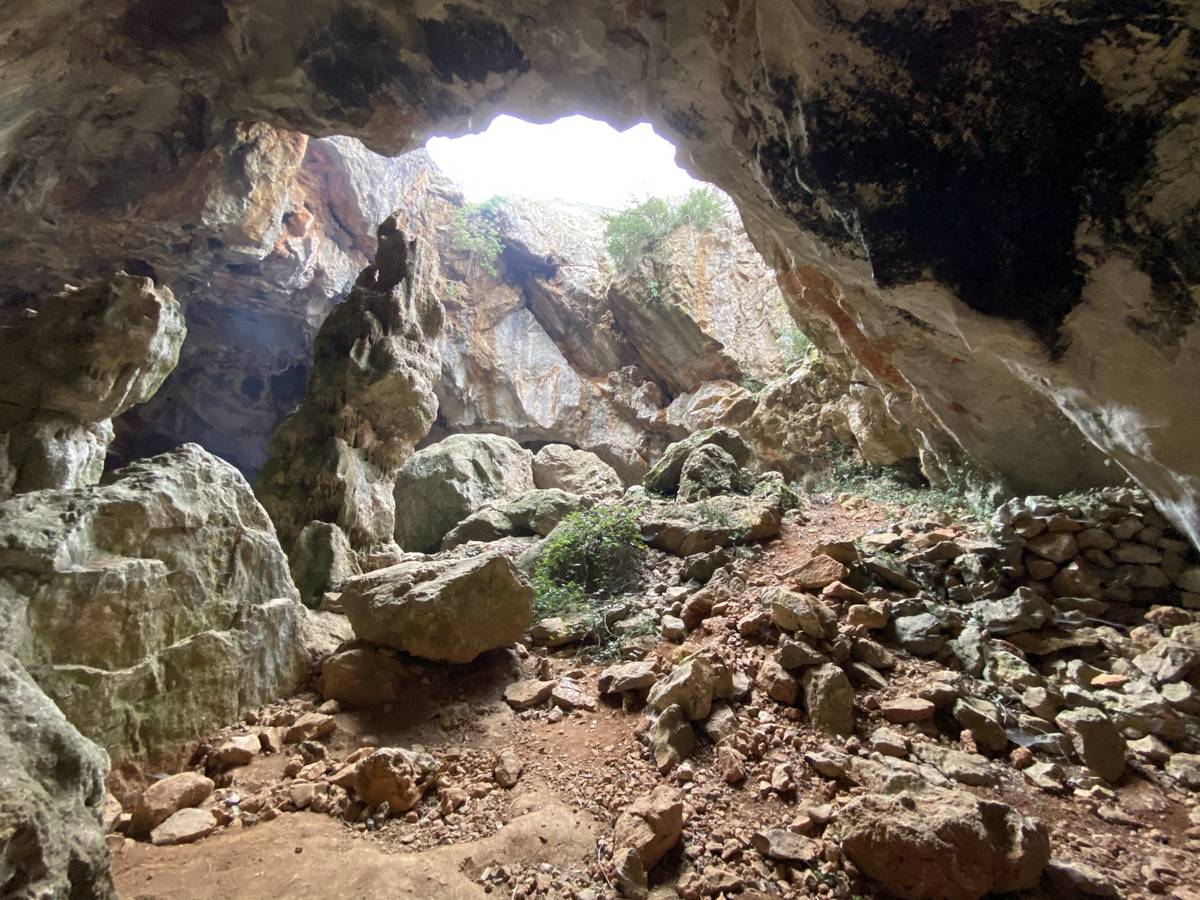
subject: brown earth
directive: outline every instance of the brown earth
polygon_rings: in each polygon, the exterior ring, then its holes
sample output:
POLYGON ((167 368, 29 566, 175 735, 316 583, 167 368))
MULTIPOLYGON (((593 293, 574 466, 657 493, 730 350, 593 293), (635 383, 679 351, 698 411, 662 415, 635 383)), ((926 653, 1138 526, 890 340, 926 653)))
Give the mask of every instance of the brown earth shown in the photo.
MULTIPOLYGON (((165 848, 126 840, 114 850, 114 875, 122 898, 425 897, 616 897, 610 868, 612 823, 625 805, 675 775, 661 776, 638 738, 645 717, 601 701, 596 712, 577 710, 557 721, 544 709, 515 713, 502 700, 503 687, 516 677, 531 677, 540 657, 500 651, 466 666, 432 666, 402 704, 336 714, 338 729, 327 742, 329 758, 342 759, 360 746, 419 746, 442 761, 447 773, 416 810, 373 831, 313 812, 285 813, 247 828, 238 822, 195 844, 165 848), (492 782, 492 760, 503 750, 514 749, 525 766, 517 786, 505 792, 492 782), (469 797, 461 810, 442 815, 438 795, 458 787, 469 797)), ((717 774, 715 747, 703 741, 691 758, 695 780, 681 785, 686 798, 684 840, 652 874, 652 896, 670 897, 686 863, 727 876, 738 889, 756 884, 782 896, 879 896, 868 882, 838 880, 839 856, 836 845, 822 842, 823 858, 798 868, 775 866, 758 855, 749 838, 761 828, 795 826, 806 810, 831 802, 834 810, 856 790, 821 777, 804 763, 804 752, 826 748, 857 754, 869 733, 883 724, 878 705, 889 697, 913 694, 939 668, 936 663, 901 656, 885 690, 857 689, 856 736, 842 740, 815 731, 797 711, 756 698, 742 707, 742 716, 757 716, 768 745, 760 759, 747 761, 747 780, 732 788, 717 774), (791 787, 782 792, 771 788, 771 774, 779 766, 789 767, 791 787)), ((1038 791, 1001 755, 990 762, 999 785, 965 790, 1012 805, 1048 824, 1055 859, 1088 865, 1103 874, 1121 896, 1194 898, 1200 867, 1188 830, 1190 803, 1182 789, 1133 760, 1113 803, 1038 791)), ((739 661, 759 651, 733 629, 738 617, 760 606, 759 591, 808 558, 821 538, 850 539, 895 517, 895 512, 858 500, 852 510, 836 505, 811 507, 808 525, 788 527, 745 572, 749 588, 729 613, 696 630, 684 646, 662 643, 655 652, 672 660, 702 645, 726 645, 721 651, 739 661)), ((221 786, 244 797, 281 782, 288 754, 277 752, 230 771, 221 786)), ((555 678, 572 672, 594 693, 598 667, 561 652, 549 660, 555 678)), ((308 712, 321 701, 311 693, 272 706, 308 712)), ((916 736, 920 726, 890 726, 916 736)), ((963 750, 957 740, 940 741, 963 750)))

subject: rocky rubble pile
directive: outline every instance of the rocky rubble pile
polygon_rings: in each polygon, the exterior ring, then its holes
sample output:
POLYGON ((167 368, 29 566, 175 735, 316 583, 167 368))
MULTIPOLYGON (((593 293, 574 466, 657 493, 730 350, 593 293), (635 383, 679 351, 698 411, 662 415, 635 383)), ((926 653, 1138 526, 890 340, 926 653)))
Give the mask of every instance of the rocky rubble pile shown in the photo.
MULTIPOLYGON (((1114 590, 1114 599, 1066 595, 1063 578, 1033 578, 1006 523, 994 539, 974 538, 960 528, 920 522, 862 535, 857 541, 825 540, 808 559, 775 578, 751 575, 755 559, 723 556, 705 573, 706 554, 687 558, 660 589, 675 600, 677 615, 663 618, 660 638, 686 643, 676 652, 608 666, 590 690, 578 671, 556 676, 543 664, 534 678, 509 685, 505 697, 523 717, 592 709, 605 700, 646 716, 642 731, 647 754, 659 772, 688 788, 702 776, 767 797, 793 797, 800 782, 824 782, 832 799, 849 790, 848 802, 797 819, 787 830, 754 834, 751 845, 779 864, 807 864, 833 854, 834 870, 880 882, 899 897, 964 896, 1033 887, 1042 878, 1104 892, 1116 889, 1087 866, 1054 861, 1046 826, 1001 803, 974 798, 965 788, 1043 792, 1084 802, 1104 823, 1137 824, 1118 789, 1134 772, 1186 808, 1200 787, 1199 623, 1195 614, 1173 605, 1137 606, 1152 595, 1114 590), (829 821, 837 821, 824 842, 816 839, 829 821)), ((1186 549, 1162 534, 1151 507, 1133 491, 1105 491, 1092 499, 1106 502, 1100 521, 1138 520, 1143 540, 1168 541, 1158 552, 1179 554, 1187 572, 1186 549)), ((677 882, 680 896, 707 896, 748 885, 737 865, 701 868, 677 882)), ((1053 534, 1082 534, 1103 526, 1061 507, 1040 514, 1055 524, 1053 534)), ((647 878, 625 852, 614 853, 614 869, 631 895, 647 878)), ((1136 874, 1169 891, 1176 868, 1158 856, 1136 874)), ((1041 509, 1049 502, 1031 497, 999 511, 1041 509)), ((1162 589, 1153 595, 1170 603, 1181 596, 1162 589)), ((1200 822, 1193 820, 1192 841, 1200 840, 1200 822)))
POLYGON ((994 518, 995 536, 1005 549, 1006 577, 1023 581, 1043 596, 1082 597, 1138 606, 1175 603, 1189 609, 1200 609, 1200 563, 1188 540, 1168 523, 1143 492, 1130 488, 1112 488, 1086 495, 1074 504, 1038 496, 1012 501, 998 509, 994 518))

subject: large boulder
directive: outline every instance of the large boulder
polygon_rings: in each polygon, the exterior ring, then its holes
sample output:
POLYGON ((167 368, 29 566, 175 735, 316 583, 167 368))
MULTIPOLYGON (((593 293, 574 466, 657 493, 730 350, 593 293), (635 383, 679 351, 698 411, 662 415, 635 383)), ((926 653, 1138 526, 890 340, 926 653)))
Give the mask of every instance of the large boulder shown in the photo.
POLYGON ((649 501, 639 512, 638 519, 644 538, 650 546, 678 556, 688 556, 731 544, 766 540, 780 534, 783 514, 779 506, 758 498, 735 495, 724 495, 692 503, 649 501))
POLYGON ((497 553, 486 553, 462 559, 436 559, 403 563, 349 580, 342 593, 342 605, 358 639, 386 645, 425 659, 458 663, 469 662, 485 651, 510 645, 521 639, 532 620, 532 590, 508 558, 497 553))
POLYGON ((14 309, 0 319, 0 333, 4 334, 5 352, 0 355, 0 499, 30 490, 76 487, 99 482, 107 449, 113 437, 112 418, 149 399, 176 365, 186 331, 180 306, 170 290, 156 285, 150 279, 122 273, 81 290, 71 288, 16 316, 14 309))
POLYGON ((686 503, 733 492, 738 485, 740 468, 733 456, 716 444, 704 444, 689 455, 682 468, 678 488, 678 498, 686 503))
POLYGON ((942 900, 974 900, 986 894, 1011 892, 1035 887, 1050 857, 1049 831, 1040 821, 1026 817, 1003 803, 980 799, 966 792, 930 788, 917 793, 907 791, 896 795, 866 794, 855 798, 839 811, 834 831, 846 856, 868 877, 880 883, 890 893, 903 898, 938 898, 942 900))
POLYGON ((564 444, 548 444, 540 449, 533 459, 532 470, 535 485, 541 489, 558 489, 596 500, 615 499, 623 493, 623 485, 616 471, 595 454, 588 451, 573 448, 564 444))
POLYGON ((105 753, 73 727, 12 656, 0 651, 0 894, 7 898, 71 898, 75 900, 107 900, 115 897, 101 823, 106 799, 105 779, 110 765, 105 753))
POLYGON ((21 494, 0 505, 0 648, 16 656, 77 728, 119 759, 174 751, 179 745, 297 687, 305 672, 298 631, 301 606, 271 522, 238 471, 193 444, 125 467, 105 486, 21 494))
POLYGON ((515 498, 490 502, 454 527, 442 540, 442 549, 447 550, 469 541, 488 542, 511 536, 518 537, 546 536, 569 514, 591 506, 592 500, 557 489, 537 489, 515 498))
POLYGON ((677 491, 685 464, 694 451, 705 445, 716 445, 730 455, 738 466, 743 466, 748 462, 751 452, 745 440, 733 430, 725 427, 713 427, 696 432, 684 439, 668 446, 659 459, 645 476, 643 483, 647 490, 672 495, 677 491))
POLYGON ((404 550, 433 553, 452 528, 491 500, 518 496, 534 489, 531 453, 509 438, 487 434, 466 434, 450 436, 415 453, 399 471, 394 491, 396 513, 395 539, 404 550))

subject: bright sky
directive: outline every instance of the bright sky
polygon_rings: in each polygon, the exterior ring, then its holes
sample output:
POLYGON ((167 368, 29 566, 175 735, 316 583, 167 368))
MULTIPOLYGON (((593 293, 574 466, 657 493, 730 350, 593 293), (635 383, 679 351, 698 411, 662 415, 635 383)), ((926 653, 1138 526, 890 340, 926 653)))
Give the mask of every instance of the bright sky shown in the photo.
POLYGON ((644 122, 620 133, 606 123, 575 115, 544 125, 536 125, 502 114, 483 133, 452 139, 439 137, 428 140, 427 148, 434 161, 463 188, 469 202, 480 202, 494 195, 522 196, 538 199, 562 199, 618 209, 651 195, 672 196, 685 193, 699 184, 674 163, 674 147, 644 122))

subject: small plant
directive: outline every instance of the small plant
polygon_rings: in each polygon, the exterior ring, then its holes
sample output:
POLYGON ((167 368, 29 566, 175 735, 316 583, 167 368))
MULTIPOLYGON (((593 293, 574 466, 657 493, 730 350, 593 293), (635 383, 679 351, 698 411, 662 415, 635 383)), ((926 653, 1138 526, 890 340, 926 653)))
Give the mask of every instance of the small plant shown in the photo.
POLYGON ((696 502, 696 509, 704 522, 720 528, 733 528, 738 524, 728 510, 714 503, 709 499, 703 499, 696 502))
POLYGON ((497 261, 502 250, 498 212, 505 199, 497 196, 478 204, 468 204, 454 210, 451 222, 451 233, 453 245, 459 250, 466 253, 486 271, 493 276, 497 275, 497 261))
POLYGON ((712 230, 725 216, 724 203, 715 191, 706 187, 692 190, 676 206, 661 197, 651 197, 641 203, 620 212, 606 216, 605 240, 608 250, 618 269, 627 272, 632 271, 639 260, 651 253, 660 242, 679 227, 685 224, 702 231, 712 230))
POLYGON ((726 212, 723 202, 715 191, 710 188, 703 187, 691 190, 676 209, 676 214, 681 224, 687 224, 700 231, 709 231, 716 227, 725 217, 726 212))
POLYGON ((739 386, 750 393, 756 396, 760 395, 766 389, 767 385, 763 380, 749 376, 745 376, 739 382, 739 386))
POLYGON ((904 509, 908 515, 927 516, 949 515, 955 519, 981 527, 990 517, 993 508, 982 494, 970 487, 971 481, 978 480, 978 476, 964 471, 954 473, 949 484, 943 487, 924 486, 918 487, 902 482, 895 471, 883 467, 866 465, 855 459, 847 448, 841 448, 843 452, 815 486, 816 491, 834 494, 845 493, 866 498, 881 505, 904 509))
POLYGON ((632 584, 639 576, 646 552, 637 518, 637 508, 629 506, 598 506, 569 515, 546 541, 536 565, 533 582, 535 594, 534 611, 536 618, 586 611, 596 611, 604 601, 632 584))
POLYGON ((811 341, 805 333, 797 328, 792 328, 780 335, 779 340, 780 350, 785 366, 790 369, 804 361, 813 345, 811 341))

